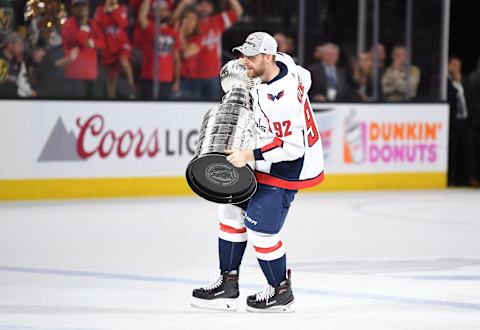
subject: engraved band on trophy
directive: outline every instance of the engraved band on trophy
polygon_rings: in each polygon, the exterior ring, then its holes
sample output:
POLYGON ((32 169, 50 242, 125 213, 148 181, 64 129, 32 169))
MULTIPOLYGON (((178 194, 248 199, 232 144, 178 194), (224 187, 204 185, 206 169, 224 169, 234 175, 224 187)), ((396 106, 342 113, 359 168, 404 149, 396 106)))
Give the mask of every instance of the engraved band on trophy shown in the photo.
POLYGON ((249 91, 258 81, 247 77, 247 69, 236 60, 231 60, 223 66, 220 74, 222 88, 226 94, 222 97, 222 102, 208 111, 203 118, 195 151, 194 157, 187 166, 186 177, 188 184, 195 193, 212 202, 237 204, 247 200, 256 192, 257 183, 253 172, 254 162, 249 162, 245 167, 237 168, 228 162, 224 150, 229 149, 254 149, 256 141, 256 134, 254 114, 252 110, 252 102, 249 91))

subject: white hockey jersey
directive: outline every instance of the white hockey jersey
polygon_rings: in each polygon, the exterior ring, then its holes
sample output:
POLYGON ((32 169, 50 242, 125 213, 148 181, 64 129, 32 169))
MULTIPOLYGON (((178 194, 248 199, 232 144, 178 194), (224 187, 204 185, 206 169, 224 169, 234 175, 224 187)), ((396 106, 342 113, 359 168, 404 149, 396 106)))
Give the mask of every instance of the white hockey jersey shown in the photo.
POLYGON ((324 166, 322 145, 320 136, 307 94, 311 84, 310 72, 300 66, 296 65, 290 56, 282 53, 276 53, 276 62, 280 69, 280 73, 270 81, 256 85, 251 91, 256 122, 257 134, 257 149, 254 149, 256 178, 259 183, 294 190, 312 187, 322 182, 324 177, 323 172, 324 166))

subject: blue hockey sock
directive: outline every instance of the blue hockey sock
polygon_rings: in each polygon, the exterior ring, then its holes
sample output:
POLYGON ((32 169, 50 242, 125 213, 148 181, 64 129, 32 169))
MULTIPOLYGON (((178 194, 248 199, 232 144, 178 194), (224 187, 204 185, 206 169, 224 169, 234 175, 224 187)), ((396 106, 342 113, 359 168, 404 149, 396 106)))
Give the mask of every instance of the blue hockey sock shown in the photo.
POLYGON ((286 253, 283 256, 277 259, 268 261, 260 259, 258 259, 261 268, 268 282, 271 286, 276 287, 280 285, 280 283, 286 280, 286 253))
POLYGON ((247 242, 232 242, 224 240, 219 237, 219 249, 220 269, 222 272, 225 271, 238 270, 242 260, 245 250, 247 242))

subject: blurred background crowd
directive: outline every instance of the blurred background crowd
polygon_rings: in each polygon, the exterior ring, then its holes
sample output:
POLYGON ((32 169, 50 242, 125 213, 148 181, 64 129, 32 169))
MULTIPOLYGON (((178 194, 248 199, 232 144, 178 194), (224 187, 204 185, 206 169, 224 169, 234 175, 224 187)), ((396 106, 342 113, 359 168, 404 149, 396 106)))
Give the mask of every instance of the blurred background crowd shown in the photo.
POLYGON ((255 30, 262 30, 273 34, 278 43, 279 51, 290 54, 297 62, 310 70, 312 77, 311 100, 315 102, 431 102, 447 101, 450 105, 450 141, 449 185, 479 185, 480 145, 480 63, 477 59, 480 50, 478 44, 455 36, 464 34, 475 21, 464 0, 453 0, 451 9, 444 6, 451 1, 373 0, 298 0, 84 0, 0 0, 0 98, 161 100, 218 101, 222 94, 218 75, 222 64, 233 58, 232 47, 242 43, 246 35, 255 30), (449 45, 448 70, 445 66, 449 45))
POLYGON ((363 37, 358 34, 361 2, 365 7, 364 29, 371 30, 371 4, 366 0, 353 1, 339 0, 304 1, 304 22, 300 25, 298 1, 206 0, 0 0, 0 98, 34 97, 43 98, 173 100, 218 100, 221 95, 218 74, 222 64, 233 58, 231 47, 240 44, 247 34, 255 30, 265 30, 275 36, 281 52, 291 54, 298 63, 308 68, 312 74, 313 82, 310 98, 315 101, 354 102, 382 101, 387 102, 416 101, 439 101, 441 97, 441 42, 442 10, 441 1, 418 1, 413 3, 413 38, 405 48, 405 1, 381 0, 380 23, 380 36, 376 43, 371 36, 363 37))

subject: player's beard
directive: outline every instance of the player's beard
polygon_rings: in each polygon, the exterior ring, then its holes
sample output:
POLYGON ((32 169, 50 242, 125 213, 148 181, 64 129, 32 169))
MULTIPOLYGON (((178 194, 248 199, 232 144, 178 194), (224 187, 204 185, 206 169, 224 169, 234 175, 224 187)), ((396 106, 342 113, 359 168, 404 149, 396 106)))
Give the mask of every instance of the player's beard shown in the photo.
POLYGON ((253 68, 249 68, 247 72, 247 76, 252 79, 259 77, 260 77, 264 74, 265 70, 265 65, 263 64, 262 66, 257 69, 253 68))

